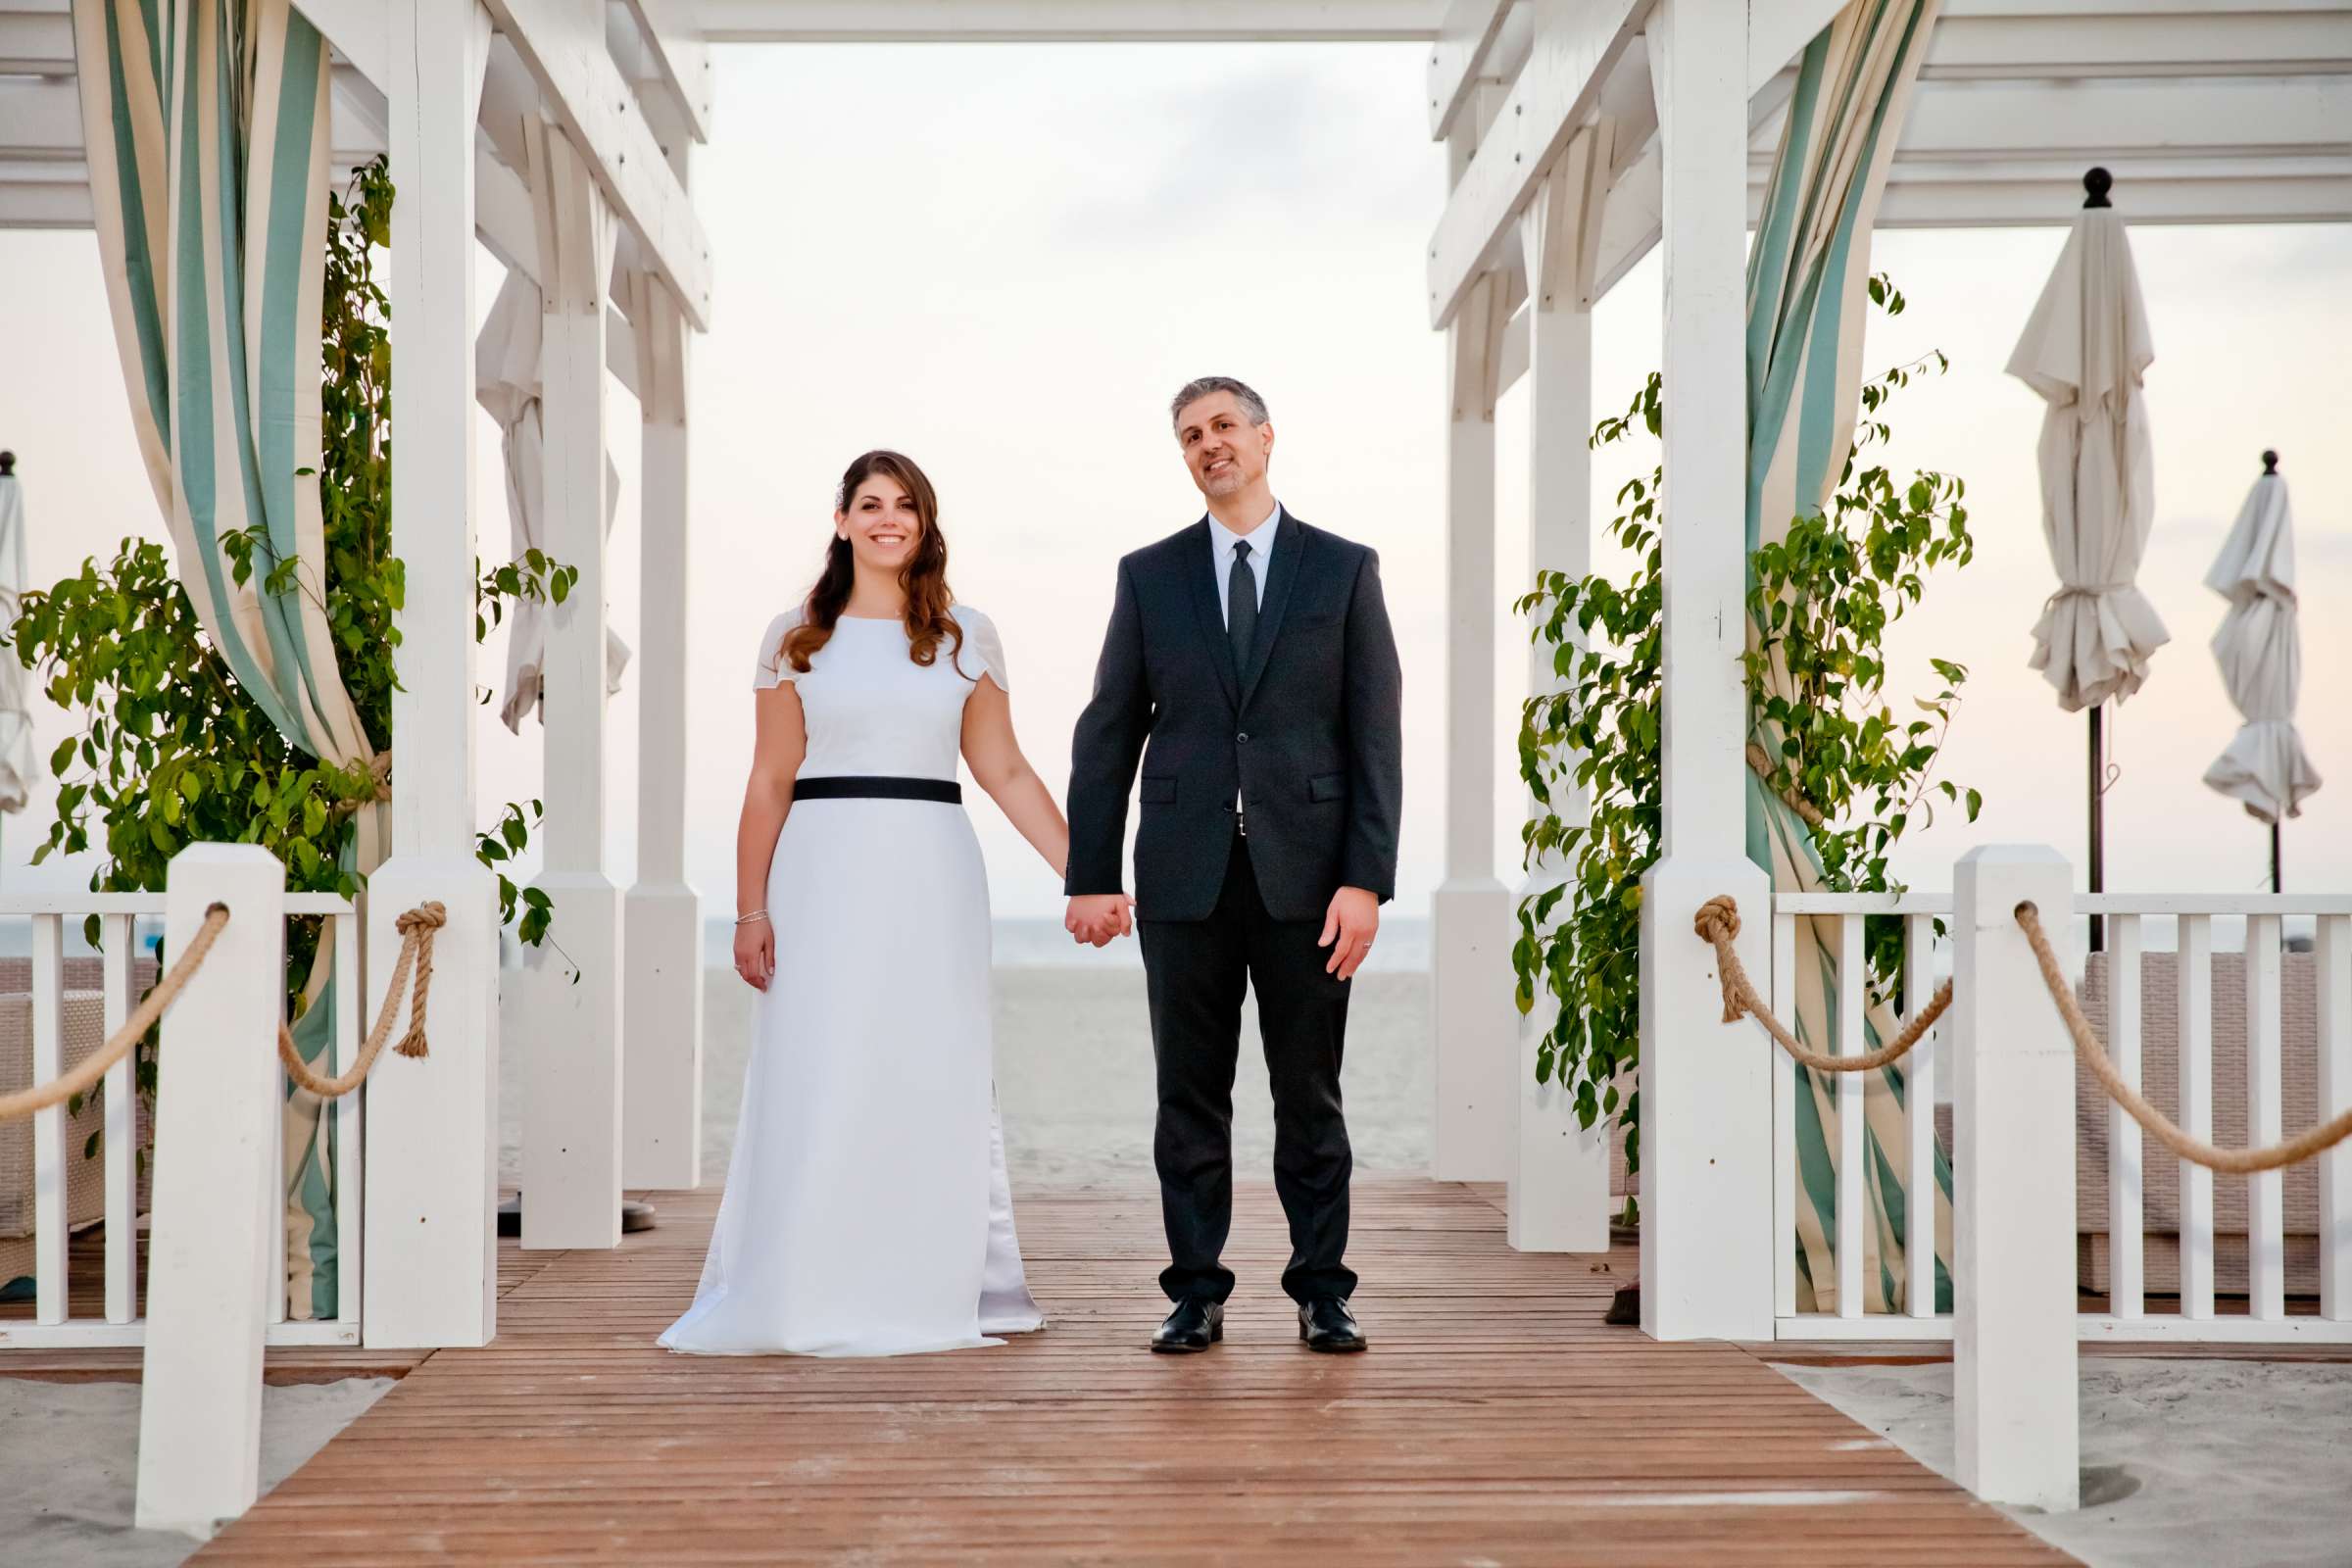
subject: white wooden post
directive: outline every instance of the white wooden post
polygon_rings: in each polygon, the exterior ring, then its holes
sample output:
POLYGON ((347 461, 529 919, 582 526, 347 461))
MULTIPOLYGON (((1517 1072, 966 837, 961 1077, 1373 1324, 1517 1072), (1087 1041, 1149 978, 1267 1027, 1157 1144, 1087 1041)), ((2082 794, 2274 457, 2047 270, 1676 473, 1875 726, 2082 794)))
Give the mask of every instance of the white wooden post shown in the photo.
POLYGON ((270 1270, 283 1223, 275 1140, 280 1108, 274 1045, 283 1000, 284 869, 273 856, 255 846, 194 844, 174 856, 167 875, 166 958, 187 954, 213 903, 226 904, 231 917, 164 1018, 160 1049, 135 1523, 208 1538, 218 1522, 242 1515, 258 1498, 264 1344, 270 1299, 281 1293, 270 1270))
POLYGON ((687 1189, 699 1185, 703 1000, 701 909, 698 894, 685 880, 690 514, 688 479, 688 358, 691 328, 660 283, 638 273, 630 313, 637 339, 643 423, 641 523, 637 879, 626 895, 624 946, 632 971, 624 989, 623 1183, 630 1188, 687 1189))
POLYGON ((1995 1503, 2070 1511, 2079 1499, 2074 1057, 2071 1042, 2015 912, 2024 902, 2035 904, 2042 928, 2071 975, 2073 873, 2062 856, 2047 847, 1991 846, 1973 850, 1957 864, 1954 888, 1955 977, 1949 1024, 1954 1059, 1955 1423, 1958 1478, 1973 1494, 1995 1503))
POLYGON ((613 219, 590 170, 561 130, 550 126, 532 144, 546 156, 534 172, 534 197, 542 214, 543 396, 548 554, 579 574, 567 598, 551 612, 544 667, 546 852, 539 883, 553 902, 552 941, 529 954, 522 1150, 522 1246, 526 1249, 611 1248, 620 1241, 621 896, 604 870, 607 576, 606 564, 606 296, 613 249, 613 219))
MULTIPOLYGON (((1592 379, 1591 256, 1607 182, 1608 148, 1605 127, 1579 132, 1541 185, 1520 228, 1530 279, 1528 381, 1530 405, 1529 537, 1527 573, 1517 589, 1530 590, 1539 571, 1557 570, 1577 578, 1590 570, 1592 379)), ((1539 1084, 1535 1070, 1539 1046, 1557 1019, 1557 1002, 1539 984, 1533 1009, 1523 1016, 1510 1095, 1513 1125, 1508 1148, 1506 1233, 1510 1246, 1523 1250, 1604 1251, 1608 1244, 1609 1119, 1584 1130, 1559 1078, 1539 1084)), ((1556 672, 1554 646, 1537 639, 1529 645, 1530 697, 1555 694, 1569 683, 1556 672)), ((1538 897, 1567 880, 1568 864, 1557 852, 1544 853, 1530 864, 1520 900, 1538 897)), ((1583 788, 1569 778, 1553 785, 1552 811, 1568 823, 1582 822, 1587 807, 1583 788)), ((1513 634, 1525 637, 1530 627, 1520 621, 1513 634)), ((1527 813, 1540 809, 1530 793, 1527 813)))
POLYGON ((475 0, 388 0, 388 144, 391 175, 401 191, 392 213, 391 328, 394 359, 393 549, 407 565, 392 728, 392 856, 370 876, 367 900, 368 1017, 380 1006, 400 947, 396 917, 424 901, 442 901, 449 920, 436 937, 427 1055, 376 1076, 367 1089, 362 1334, 370 1348, 481 1346, 495 1334, 496 1265, 498 919, 495 877, 474 857, 474 195, 475 117, 490 38, 489 19, 475 0))
POLYGON ((1502 278, 1482 277, 1448 330, 1448 538, 1446 579, 1446 878, 1433 897, 1433 1004, 1436 1040, 1432 1176, 1440 1180, 1499 1180, 1506 1175, 1505 1148, 1519 1027, 1509 965, 1515 931, 1510 895, 1493 871, 1495 765, 1494 648, 1496 627, 1494 380, 1504 312, 1502 278))
POLYGON ((1751 978, 1770 976, 1770 882, 1744 856, 1744 700, 1739 658, 1744 643, 1744 232, 1747 128, 1746 7, 1724 0, 1662 0, 1647 28, 1662 148, 1664 294, 1662 857, 1645 877, 1642 920, 1642 1325, 1654 1338, 1770 1339, 1772 1323, 1774 1235, 1770 1072, 1788 1070, 1755 1024, 1723 1025, 1714 951, 1691 933, 1696 906, 1721 893, 1739 900, 1743 925, 1737 949, 1751 978))

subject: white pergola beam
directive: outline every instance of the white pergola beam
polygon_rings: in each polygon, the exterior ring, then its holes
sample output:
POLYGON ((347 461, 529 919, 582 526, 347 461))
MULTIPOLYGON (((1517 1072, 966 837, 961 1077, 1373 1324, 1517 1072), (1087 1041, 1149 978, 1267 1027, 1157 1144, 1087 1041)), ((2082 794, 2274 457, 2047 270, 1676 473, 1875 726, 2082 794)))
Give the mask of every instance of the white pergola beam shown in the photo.
POLYGON ((1492 268, 1495 252, 1552 159, 1565 144, 1571 131, 1592 114, 1603 80, 1639 31, 1650 0, 1530 0, 1537 8, 1531 55, 1453 189, 1433 240, 1428 267, 1432 325, 1448 323, 1477 274, 1492 268))
POLYGON ((655 80, 677 109, 684 128, 697 143, 709 141, 713 92, 709 48, 700 35, 699 25, 682 0, 626 0, 626 10, 633 22, 655 80))
POLYGON ((380 92, 384 89, 389 63, 388 14, 382 0, 296 0, 297 9, 320 31, 337 53, 380 92))
POLYGON ((708 42, 957 42, 1221 41, 1253 42, 1425 41, 1438 35, 1446 0, 695 0, 693 9, 708 42))
POLYGON ((667 287, 697 330, 709 330, 710 296, 710 245, 684 188, 675 175, 629 84, 622 77, 607 47, 603 14, 568 0, 484 0, 499 26, 539 84, 551 115, 576 147, 619 220, 634 233, 649 270, 667 287))
POLYGON ((2335 69, 2352 54, 2352 11, 2300 12, 2265 2, 2264 10, 2248 13, 2224 6, 2143 15, 2065 14, 2062 6, 2046 6, 2038 15, 1975 14, 1951 2, 1936 24, 1922 79, 2197 75, 2253 71, 2279 75, 2335 69))
MULTIPOLYGON (((1654 0, 1528 0, 1537 7, 1533 49, 1491 128, 1456 185, 1433 238, 1428 266, 1431 324, 1449 321, 1472 276, 1494 265, 1497 250, 1532 197, 1537 183, 1576 128, 1597 113, 1621 63, 1629 66, 1654 0)), ((1781 5, 1754 7, 1748 38, 1747 87, 1751 96, 1771 81, 1838 11, 1838 0, 1785 0, 1781 5)))
POLYGON ((1428 67, 1428 91, 1432 139, 1443 141, 1447 136, 1456 118, 1467 103, 1492 55, 1511 6, 1511 0, 1453 0, 1442 21, 1439 35, 1430 52, 1428 67))
MULTIPOLYGON (((2243 192, 2224 189, 2245 159, 2352 156, 2352 7, 2325 0, 1949 0, 1933 40, 1892 177, 1881 226, 2045 223, 2060 220, 2064 184, 2092 163, 2108 162, 2122 179, 2135 158, 2211 157, 2209 176, 2166 178, 2132 214, 2135 222, 2311 220, 2343 216, 2331 206, 2338 187, 2328 170, 2254 179, 2243 192), (2064 175, 1984 179, 1976 189, 1912 190, 1908 183, 1924 162, 1996 161, 2043 164, 2064 175)), ((1440 220, 1429 261, 1432 323, 1448 320, 1468 277, 1494 265, 1497 247, 1570 128, 1560 117, 1586 118, 1620 85, 1608 76, 1648 71, 1638 42, 1579 80, 1574 57, 1545 51, 1541 12, 1538 47, 1440 220)), ((1752 8, 1748 58, 1757 180, 1768 171, 1793 57, 1836 11, 1834 0, 1791 0, 1752 8)), ((1635 191, 1636 212, 1603 215, 1603 282, 1612 281, 1655 242, 1657 164, 1641 126, 1624 125, 1619 192, 1635 191)), ((1642 0, 1586 0, 1574 10, 1589 27, 1594 15, 1645 9, 1642 0)), ((1952 188, 1950 175, 1922 175, 1952 188)))
MULTIPOLYGON (((1896 156, 1989 158, 2040 155, 2092 162, 2132 154, 2320 155, 2352 151, 2352 76, 2294 75, 2138 80, 2094 79, 2063 82, 1942 81, 1921 86, 1913 105, 1896 156)), ((1760 155, 1768 166, 1779 133, 1775 124, 1760 155)))
POLYGON ((42 78, 0 83, 0 147, 13 157, 81 157, 83 145, 77 85, 71 79, 42 78))
POLYGON ((0 75, 40 75, 71 74, 74 69, 71 19, 63 10, 51 13, 12 10, 0 11, 0 75))
MULTIPOLYGON (((2143 172, 2127 163, 2116 166, 2115 205, 2132 225, 2352 221, 2352 158, 2282 162, 2276 166, 2214 165, 2202 171, 2143 172)), ((1888 185, 1879 217, 1880 228, 2044 226, 2070 222, 2082 203, 2079 166, 2037 172, 1941 171, 1936 178, 1916 177, 1888 185)))

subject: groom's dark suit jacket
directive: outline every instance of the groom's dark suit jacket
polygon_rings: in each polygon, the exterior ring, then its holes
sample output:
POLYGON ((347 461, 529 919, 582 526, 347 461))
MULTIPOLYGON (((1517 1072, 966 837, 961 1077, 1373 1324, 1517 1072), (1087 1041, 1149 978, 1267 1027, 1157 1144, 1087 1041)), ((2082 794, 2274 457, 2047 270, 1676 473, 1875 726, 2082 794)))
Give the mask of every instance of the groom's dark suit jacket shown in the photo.
POLYGON ((1385 902, 1394 896, 1401 792, 1400 669, 1373 550, 1299 521, 1285 509, 1279 519, 1252 650, 1237 670, 1220 605, 1207 517, 1123 559, 1091 700, 1076 725, 1067 810, 1072 837, 1064 891, 1071 896, 1120 892, 1127 805, 1140 758, 1142 816, 1136 843, 1136 917, 1153 920, 1205 920, 1215 907, 1232 854, 1237 787, 1245 808, 1250 859, 1269 915, 1278 920, 1320 920, 1339 886, 1361 886, 1385 902))

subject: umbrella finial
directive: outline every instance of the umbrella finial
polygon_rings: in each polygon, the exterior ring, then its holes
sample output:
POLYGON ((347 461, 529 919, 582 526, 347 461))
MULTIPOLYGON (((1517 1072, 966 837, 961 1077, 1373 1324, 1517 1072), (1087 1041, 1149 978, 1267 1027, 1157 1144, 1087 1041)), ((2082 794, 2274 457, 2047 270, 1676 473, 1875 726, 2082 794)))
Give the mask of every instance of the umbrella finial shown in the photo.
POLYGON ((2082 182, 2087 195, 2083 205, 2084 209, 2104 209, 2113 206, 2107 196, 2113 185, 2113 175, 2103 167, 2093 167, 2083 175, 2082 182))
MULTIPOLYGON (((2277 473, 2279 457, 2276 450, 2265 450, 2261 455, 2265 476, 2273 476, 2277 473)), ((7 455, 0 453, 0 459, 5 459, 7 455)))
POLYGON ((17 459, 14 451, 0 451, 0 476, 12 476, 17 459))

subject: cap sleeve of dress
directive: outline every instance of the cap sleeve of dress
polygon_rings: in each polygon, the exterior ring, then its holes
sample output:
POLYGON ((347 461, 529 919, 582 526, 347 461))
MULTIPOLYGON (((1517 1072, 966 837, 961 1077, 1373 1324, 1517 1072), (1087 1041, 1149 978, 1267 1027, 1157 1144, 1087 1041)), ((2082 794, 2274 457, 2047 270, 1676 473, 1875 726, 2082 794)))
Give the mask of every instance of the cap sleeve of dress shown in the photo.
POLYGON ((797 681, 798 673, 782 657, 782 643, 789 630, 802 620, 802 612, 797 609, 776 615, 761 636, 755 676, 755 689, 771 689, 786 681, 797 681))
POLYGON ((979 672, 983 671, 993 678, 1000 690, 1008 694, 1010 689, 1002 640, 992 619, 984 613, 968 607, 956 606, 953 612, 965 635, 957 663, 976 682, 979 672))

